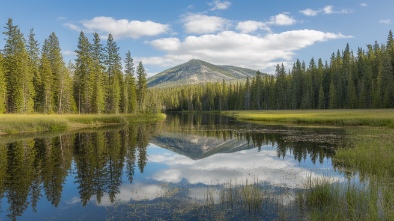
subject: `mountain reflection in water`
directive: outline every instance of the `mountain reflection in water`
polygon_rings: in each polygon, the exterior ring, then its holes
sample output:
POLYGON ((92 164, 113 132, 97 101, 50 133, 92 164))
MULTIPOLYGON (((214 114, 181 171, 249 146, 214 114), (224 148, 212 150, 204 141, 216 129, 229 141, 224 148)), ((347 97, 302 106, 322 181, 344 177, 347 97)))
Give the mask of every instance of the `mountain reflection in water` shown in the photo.
POLYGON ((2 202, 0 219, 39 220, 50 217, 62 220, 76 219, 89 214, 90 218, 106 219, 104 207, 111 207, 115 201, 134 202, 144 200, 154 200, 169 194, 168 182, 181 187, 183 182, 189 188, 184 198, 197 199, 203 187, 214 187, 232 180, 242 182, 247 179, 257 179, 263 182, 284 187, 297 188, 309 176, 326 176, 330 173, 337 177, 333 172, 330 158, 333 154, 332 148, 336 146, 340 140, 342 131, 337 130, 301 129, 277 127, 265 127, 239 123, 230 118, 218 115, 194 114, 176 114, 168 116, 166 122, 155 124, 132 125, 119 129, 104 129, 38 138, 24 139, 5 144, 0 144, 0 194, 2 202), (317 139, 304 139, 312 134, 317 139), (67 213, 71 210, 79 214, 67 213))

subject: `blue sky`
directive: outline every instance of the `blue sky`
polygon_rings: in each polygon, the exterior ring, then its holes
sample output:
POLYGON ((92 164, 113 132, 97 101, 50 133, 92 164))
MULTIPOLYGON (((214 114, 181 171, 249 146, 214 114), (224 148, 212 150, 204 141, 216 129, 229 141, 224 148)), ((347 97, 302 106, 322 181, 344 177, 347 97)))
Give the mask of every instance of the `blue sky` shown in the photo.
MULTIPOLYGON (((76 50, 79 32, 84 31, 92 40, 94 32, 100 33, 104 45, 109 32, 113 35, 123 57, 129 49, 136 63, 142 61, 149 76, 194 58, 203 60, 216 64, 226 64, 245 67, 271 73, 278 62, 289 66, 297 59, 304 60, 308 63, 312 57, 327 60, 334 51, 343 49, 348 42, 353 50, 375 42, 385 43, 389 30, 393 29, 394 15, 394 1, 390 0, 281 0, 277 1, 265 0, 134 0, 123 1, 59 0, 54 1, 38 0, 0 0, 0 22, 5 26, 8 18, 12 18, 26 36, 32 27, 40 44, 53 32, 58 36, 65 62, 75 59, 74 51, 76 50)), ((0 48, 4 47, 4 34, 0 40, 0 48)))

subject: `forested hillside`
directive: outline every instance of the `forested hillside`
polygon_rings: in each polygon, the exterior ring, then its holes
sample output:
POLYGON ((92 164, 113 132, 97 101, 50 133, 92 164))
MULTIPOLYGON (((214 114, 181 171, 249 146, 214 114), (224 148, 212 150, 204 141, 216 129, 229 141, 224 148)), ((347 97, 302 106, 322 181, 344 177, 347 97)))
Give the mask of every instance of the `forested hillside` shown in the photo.
POLYGON ((344 50, 332 53, 330 62, 312 58, 307 65, 304 61, 297 60, 291 69, 286 71, 283 64, 277 65, 275 75, 262 75, 258 72, 255 77, 249 78, 243 83, 229 83, 225 81, 221 83, 210 83, 203 85, 177 87, 162 89, 155 89, 154 93, 158 95, 164 110, 228 110, 291 109, 331 109, 354 108, 394 108, 394 43, 392 31, 390 30, 386 44, 368 44, 366 49, 358 48, 357 52, 352 52, 347 44, 344 50))
POLYGON ((135 70, 130 51, 125 55, 123 68, 118 47, 111 34, 109 34, 106 45, 102 45, 98 33, 93 34, 91 42, 82 31, 79 35, 75 61, 66 64, 63 59, 58 39, 55 33, 51 33, 47 39, 41 44, 36 39, 32 28, 26 40, 17 25, 14 25, 12 19, 8 19, 5 29, 5 45, 0 54, 0 113, 134 113, 138 111, 156 112, 149 101, 153 95, 147 90, 145 70, 141 61, 138 65, 135 77, 135 70))

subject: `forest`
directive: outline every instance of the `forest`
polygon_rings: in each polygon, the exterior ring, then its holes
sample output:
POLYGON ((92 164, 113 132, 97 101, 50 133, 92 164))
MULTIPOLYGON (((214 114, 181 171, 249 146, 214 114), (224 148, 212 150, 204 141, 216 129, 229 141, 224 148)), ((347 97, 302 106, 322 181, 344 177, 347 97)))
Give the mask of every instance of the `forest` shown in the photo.
POLYGON ((76 59, 67 63, 63 60, 59 41, 55 33, 51 33, 41 46, 35 38, 34 29, 31 29, 27 39, 10 18, 5 26, 5 45, 0 54, 0 113, 86 113, 125 113, 169 111, 178 110, 201 111, 284 109, 321 109, 394 108, 394 41, 392 31, 389 32, 386 44, 369 44, 366 49, 359 48, 355 54, 347 43, 344 50, 332 53, 330 62, 312 58, 308 65, 303 61, 297 60, 290 70, 286 70, 283 64, 278 64, 274 75, 265 74, 258 71, 254 77, 235 83, 222 82, 164 88, 147 88, 146 72, 141 61, 135 69, 130 50, 125 55, 123 68, 119 48, 110 33, 106 45, 102 44, 98 34, 94 32, 92 41, 81 31, 76 51, 76 59))
POLYGON ((56 113, 60 114, 67 113, 134 113, 138 111, 150 111, 148 102, 150 94, 147 90, 146 81, 146 73, 141 61, 135 70, 130 51, 126 53, 123 68, 118 46, 110 33, 105 46, 102 43, 98 34, 94 32, 92 42, 82 31, 79 35, 75 61, 65 63, 62 56, 59 41, 55 33, 51 33, 41 46, 35 38, 34 29, 30 30, 27 41, 16 24, 15 26, 10 18, 6 25, 4 50, 0 52, 0 113, 56 113))
POLYGON ((376 43, 367 45, 367 49, 359 48, 355 55, 348 43, 343 51, 333 52, 329 62, 312 58, 308 65, 303 61, 297 60, 287 72, 283 64, 276 66, 275 75, 263 74, 258 71, 253 79, 248 78, 245 82, 229 83, 224 81, 220 83, 210 83, 203 85, 195 85, 162 89, 153 89, 158 96, 164 110, 183 110, 196 111, 249 110, 314 109, 347 109, 394 108, 394 43, 392 31, 389 31, 386 45, 376 43))

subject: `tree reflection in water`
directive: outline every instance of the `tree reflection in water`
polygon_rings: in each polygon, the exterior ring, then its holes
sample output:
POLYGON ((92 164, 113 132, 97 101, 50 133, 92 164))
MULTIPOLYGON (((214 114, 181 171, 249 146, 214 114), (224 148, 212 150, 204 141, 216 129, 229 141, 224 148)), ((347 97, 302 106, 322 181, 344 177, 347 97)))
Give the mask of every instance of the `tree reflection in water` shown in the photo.
POLYGON ((22 215, 30 204, 35 213, 38 202, 44 197, 56 208, 60 203, 64 184, 69 173, 75 173, 75 180, 77 184, 82 204, 84 207, 94 196, 99 204, 105 192, 109 194, 110 202, 114 202, 122 181, 123 167, 126 162, 128 180, 132 182, 135 169, 135 163, 137 159, 139 169, 142 173, 147 163, 147 153, 146 149, 152 136, 156 133, 156 125, 131 125, 124 129, 89 132, 83 132, 47 138, 28 139, 7 144, 0 144, 0 198, 7 198, 8 208, 8 217, 13 220, 22 215), (74 169, 72 163, 74 159, 74 169))

